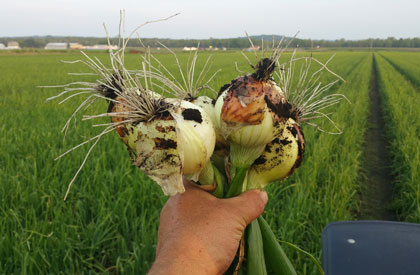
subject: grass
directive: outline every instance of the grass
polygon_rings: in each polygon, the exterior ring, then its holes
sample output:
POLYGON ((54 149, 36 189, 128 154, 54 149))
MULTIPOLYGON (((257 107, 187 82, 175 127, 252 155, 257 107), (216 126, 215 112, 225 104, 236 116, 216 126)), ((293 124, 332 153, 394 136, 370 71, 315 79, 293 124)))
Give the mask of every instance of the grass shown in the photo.
POLYGON ((420 52, 402 52, 384 51, 379 54, 386 59, 397 71, 405 76, 408 80, 412 82, 413 85, 419 88, 420 86, 420 52))
MULTIPOLYGON (((108 273, 145 274, 153 261, 160 210, 166 201, 159 187, 131 165, 125 148, 114 134, 107 135, 100 141, 74 184, 67 201, 63 201, 67 186, 83 159, 88 148, 79 149, 57 162, 53 159, 65 150, 98 133, 98 129, 92 128, 88 122, 78 122, 71 130, 64 141, 60 131, 66 120, 82 99, 76 98, 58 106, 56 101, 46 103, 45 99, 58 93, 58 89, 35 88, 36 86, 65 84, 81 78, 66 73, 88 71, 81 64, 65 65, 59 61, 80 59, 80 55, 55 53, 50 55, 38 54, 13 54, 0 56, 1 79, 0 84, 0 211, 0 274, 29 274, 108 273)), ((270 200, 264 215, 279 238, 295 244, 312 253, 319 259, 321 255, 321 230, 328 222, 354 218, 360 204, 358 196, 363 137, 366 127, 369 82, 371 69, 371 55, 367 52, 339 52, 330 64, 330 68, 345 78, 348 82, 338 84, 330 91, 344 93, 353 104, 342 103, 335 111, 334 119, 345 132, 339 136, 324 134, 307 126, 303 127, 307 143, 306 157, 302 166, 295 175, 283 183, 271 185, 268 189, 270 200)), ((239 69, 251 71, 240 53, 216 53, 213 59, 213 71, 221 67, 223 71, 216 76, 213 83, 216 90, 237 76, 233 61, 239 61, 239 69)), ((287 247, 287 251, 301 274, 316 273, 316 266, 306 257, 287 247)), ((127 54, 127 67, 137 68, 139 63, 138 55, 127 54)), ((173 58, 166 54, 158 54, 159 59, 170 67, 175 65, 173 58)), ((87 110, 88 114, 106 110, 106 103, 101 103, 87 110)), ((324 62, 331 56, 331 52, 313 54, 324 62)), ((208 53, 201 53, 198 65, 203 64, 208 53)), ((106 63, 107 55, 99 52, 98 57, 106 63)), ((324 75, 322 79, 325 84, 332 76, 324 75)), ((189 54, 180 54, 181 60, 186 60, 189 54)), ((94 81, 92 77, 86 75, 85 80, 94 81)), ((408 187, 404 193, 411 193, 408 187)), ((395 116, 393 121, 400 121, 395 116)))
POLYGON ((104 138, 83 171, 90 171, 81 174, 74 187, 68 200, 64 202, 63 197, 67 184, 79 165, 86 150, 82 150, 57 162, 53 160, 63 149, 76 144, 82 140, 84 135, 91 135, 93 130, 82 122, 77 127, 75 132, 69 134, 64 144, 59 130, 75 104, 64 106, 58 106, 54 103, 45 103, 45 99, 58 91, 35 88, 39 85, 50 85, 69 82, 70 78, 66 74, 67 68, 58 61, 69 56, 7 56, 1 58, 1 70, 5 73, 1 88, 1 120, 2 134, 0 140, 1 147, 0 224, 0 274, 20 273, 25 274, 102 272, 109 270, 137 273, 147 270, 154 256, 153 248, 156 241, 156 232, 160 209, 165 201, 160 190, 130 164, 124 148, 111 135, 104 138))
MULTIPOLYGON (((420 102, 420 95, 419 91, 405 76, 400 74, 388 61, 381 56, 376 54, 380 81, 380 90, 382 94, 387 122, 387 131, 388 135, 391 139, 391 151, 393 159, 393 170, 396 177, 394 203, 400 220, 420 223, 420 171, 419 167, 420 159, 420 147, 418 146, 420 139, 420 124, 418 120, 420 116, 420 110, 417 103, 420 102)), ((410 71, 410 67, 403 67, 404 70, 410 71)))

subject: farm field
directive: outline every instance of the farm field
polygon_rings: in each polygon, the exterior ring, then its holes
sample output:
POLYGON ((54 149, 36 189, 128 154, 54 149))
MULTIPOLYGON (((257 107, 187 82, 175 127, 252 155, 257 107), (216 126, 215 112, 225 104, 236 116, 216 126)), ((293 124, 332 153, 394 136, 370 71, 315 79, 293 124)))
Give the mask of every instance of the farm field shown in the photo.
MULTIPOLYGON (((63 64, 61 60, 71 61, 83 58, 79 53, 55 54, 0 54, 0 216, 0 274, 67 274, 104 273, 145 274, 153 262, 160 211, 166 200, 160 188, 130 163, 125 147, 113 133, 102 137, 74 184, 67 200, 62 201, 68 184, 82 161, 89 147, 83 147, 57 161, 53 159, 69 148, 100 132, 98 128, 91 128, 91 123, 78 121, 65 136, 60 132, 67 119, 83 99, 76 97, 60 105, 58 100, 46 103, 47 98, 60 93, 61 89, 41 88, 36 86, 59 85, 81 80, 81 76, 69 75, 69 72, 88 72, 82 64, 63 64)), ((420 53, 352 51, 314 52, 314 56, 323 61, 336 54, 328 66, 347 81, 336 83, 328 93, 343 93, 350 102, 342 101, 333 111, 332 119, 344 132, 340 135, 333 135, 322 132, 308 125, 303 125, 306 143, 305 157, 302 166, 286 181, 273 184, 268 187, 269 200, 264 216, 279 239, 292 243, 321 259, 321 231, 329 222, 359 219, 369 205, 361 202, 370 199, 365 191, 369 175, 365 147, 370 145, 366 138, 373 106, 370 98, 372 79, 376 82, 383 110, 385 126, 380 129, 389 145, 384 148, 390 155, 392 197, 384 207, 393 212, 396 219, 401 221, 420 222, 420 120, 420 109, 417 105, 420 100, 420 91, 414 83, 419 83, 420 53)), ((250 72, 250 67, 239 52, 222 52, 213 54, 212 71, 222 69, 211 84, 217 90, 240 74, 235 70, 234 61, 238 62, 239 69, 250 72)), ((307 256, 285 245, 286 252, 301 274, 317 274, 317 268, 307 256)), ((140 59, 138 55, 126 54, 127 67, 138 68, 140 59)), ((173 69, 173 57, 168 54, 156 54, 162 63, 173 69)), ((106 110, 106 102, 101 102, 88 109, 87 114, 106 110)), ((319 121, 320 126, 329 131, 334 130, 328 121, 319 121)), ((200 53, 198 65, 202 67, 209 53, 200 53)), ((325 73, 321 79, 325 84, 334 78, 325 73)), ((97 53, 98 58, 107 63, 107 53, 97 53)), ((183 53, 178 56, 184 63, 189 57, 183 53)), ((85 81, 94 81, 93 76, 82 76, 85 81)), ((369 218, 378 218, 373 211, 369 218)))
POLYGON ((394 68, 402 74, 417 87, 420 87, 420 52, 401 52, 383 51, 378 53, 387 60, 394 68))
MULTIPOLYGON (((414 86, 410 79, 412 72, 415 67, 405 66, 406 63, 401 62, 401 70, 407 71, 407 75, 402 75, 398 73, 397 69, 382 56, 376 55, 377 60, 378 74, 380 81, 380 88, 383 92, 384 105, 387 121, 388 121, 386 129, 390 140, 392 159, 392 165, 396 180, 395 185, 394 206, 398 215, 400 215, 400 219, 413 222, 420 222, 420 161, 420 125, 418 118, 420 115, 420 109, 418 105, 420 101, 420 91, 418 87, 414 86)), ((416 63, 420 64, 420 55, 412 57, 412 64, 416 63)), ((394 56, 393 59, 398 60, 394 56)))

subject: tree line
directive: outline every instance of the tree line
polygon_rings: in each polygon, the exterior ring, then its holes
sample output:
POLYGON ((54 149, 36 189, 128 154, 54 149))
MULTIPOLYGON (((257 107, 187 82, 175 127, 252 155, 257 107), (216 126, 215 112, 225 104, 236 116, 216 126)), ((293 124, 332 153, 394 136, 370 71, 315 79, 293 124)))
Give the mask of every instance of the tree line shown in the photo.
MULTIPOLYGON (((302 48, 353 48, 362 47, 367 48, 371 47, 382 48, 420 48, 420 38, 401 38, 389 37, 384 39, 344 40, 346 39, 328 40, 293 39, 290 44, 291 48, 299 47, 302 48)), ((128 44, 129 47, 138 47, 142 44, 154 48, 165 46, 171 48, 196 47, 211 48, 243 49, 250 47, 250 43, 247 37, 238 37, 240 38, 216 39, 218 38, 200 39, 164 39, 150 38, 142 39, 141 42, 136 39, 130 40, 128 44)), ((71 37, 73 36, 64 37, 44 36, 46 37, 14 37, 0 38, 0 43, 6 44, 10 41, 17 41, 22 48, 44 48, 47 43, 54 42, 79 43, 88 46, 99 44, 108 44, 107 38, 89 37, 71 37)), ((276 43, 283 37, 276 35, 277 36, 262 35, 249 37, 255 45, 260 45, 264 42, 264 47, 271 47, 273 39, 276 43)), ((110 39, 111 44, 118 45, 118 38, 110 39)), ((285 43, 289 42, 291 38, 285 38, 285 43)))

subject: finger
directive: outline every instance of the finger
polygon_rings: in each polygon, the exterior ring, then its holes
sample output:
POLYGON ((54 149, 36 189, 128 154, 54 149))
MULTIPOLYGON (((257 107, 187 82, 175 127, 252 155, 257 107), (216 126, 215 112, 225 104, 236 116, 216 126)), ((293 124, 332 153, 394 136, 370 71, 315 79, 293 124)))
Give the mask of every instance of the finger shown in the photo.
POLYGON ((231 204, 232 209, 237 209, 235 210, 239 212, 237 214, 241 216, 247 224, 249 224, 263 213, 265 206, 268 202, 268 198, 267 194, 264 190, 260 189, 256 189, 245 192, 238 196, 225 200, 231 204))
POLYGON ((192 189, 192 188, 196 188, 195 184, 191 182, 187 179, 184 177, 183 176, 183 181, 184 187, 186 191, 192 189))
POLYGON ((214 190, 216 186, 206 185, 203 186, 188 180, 184 176, 183 181, 184 187, 186 192, 190 192, 190 190, 194 190, 196 192, 203 191, 207 193, 214 190))

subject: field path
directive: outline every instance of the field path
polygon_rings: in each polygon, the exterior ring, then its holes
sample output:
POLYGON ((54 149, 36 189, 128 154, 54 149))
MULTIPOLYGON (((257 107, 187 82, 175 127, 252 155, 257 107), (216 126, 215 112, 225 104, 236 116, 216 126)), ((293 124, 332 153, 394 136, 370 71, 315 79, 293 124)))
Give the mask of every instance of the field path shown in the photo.
POLYGON ((369 94, 370 102, 370 113, 368 119, 368 127, 365 139, 364 157, 365 165, 365 177, 362 183, 362 192, 361 196, 362 202, 360 212, 360 219, 395 220, 395 215, 386 208, 392 202, 392 188, 393 178, 391 174, 391 161, 388 152, 389 145, 385 136, 385 124, 382 104, 379 92, 377 72, 376 68, 377 64, 374 55, 372 55, 373 60, 369 94))

